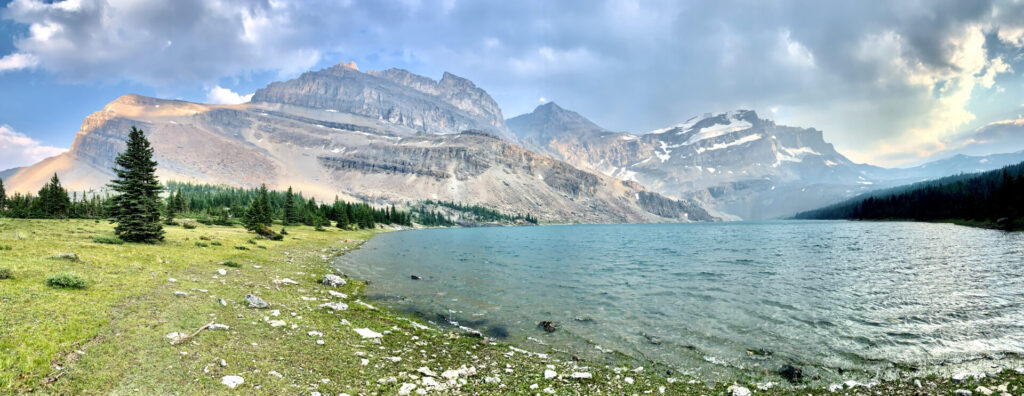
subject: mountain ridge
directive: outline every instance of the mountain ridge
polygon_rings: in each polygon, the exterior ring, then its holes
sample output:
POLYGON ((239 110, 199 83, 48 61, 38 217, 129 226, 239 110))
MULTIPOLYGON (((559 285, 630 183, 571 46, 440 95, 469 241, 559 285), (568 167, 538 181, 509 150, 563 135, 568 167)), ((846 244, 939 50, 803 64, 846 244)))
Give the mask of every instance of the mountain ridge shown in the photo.
POLYGON ((335 197, 368 201, 377 204, 399 204, 431 199, 481 205, 507 213, 529 213, 547 222, 624 222, 705 221, 716 220, 695 202, 665 198, 637 184, 577 168, 567 163, 532 152, 505 138, 510 135, 492 98, 469 81, 448 73, 439 82, 396 69, 362 74, 354 65, 339 65, 308 73, 291 80, 272 83, 255 93, 251 102, 237 105, 212 105, 128 95, 119 97, 85 119, 69 152, 16 171, 9 179, 10 191, 33 192, 55 172, 70 190, 101 188, 110 179, 114 156, 123 149, 125 136, 131 125, 144 129, 154 148, 160 179, 249 187, 265 183, 272 188, 292 187, 325 201, 335 197))

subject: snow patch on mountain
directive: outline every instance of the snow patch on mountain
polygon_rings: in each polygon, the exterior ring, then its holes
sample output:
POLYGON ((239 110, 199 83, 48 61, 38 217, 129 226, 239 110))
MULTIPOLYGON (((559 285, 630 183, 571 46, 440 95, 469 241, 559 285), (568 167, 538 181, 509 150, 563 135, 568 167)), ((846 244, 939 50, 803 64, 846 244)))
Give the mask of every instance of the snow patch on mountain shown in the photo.
POLYGON ((699 154, 708 151, 718 150, 747 143, 761 139, 763 136, 759 134, 753 134, 741 138, 727 143, 716 143, 709 147, 700 147, 695 150, 699 154))

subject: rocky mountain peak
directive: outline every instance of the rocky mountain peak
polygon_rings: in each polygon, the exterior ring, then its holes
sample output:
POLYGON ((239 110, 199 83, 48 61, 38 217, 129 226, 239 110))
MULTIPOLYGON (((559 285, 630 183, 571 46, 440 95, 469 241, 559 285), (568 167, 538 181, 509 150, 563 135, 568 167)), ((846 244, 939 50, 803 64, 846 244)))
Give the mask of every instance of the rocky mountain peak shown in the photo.
POLYGON ((447 73, 438 81, 397 68, 362 73, 351 63, 343 63, 323 70, 305 73, 295 79, 273 83, 262 89, 256 91, 252 99, 253 104, 281 104, 355 115, 402 126, 421 133, 444 134, 457 133, 467 129, 479 129, 510 139, 514 138, 505 125, 501 110, 493 99, 469 80, 447 73))

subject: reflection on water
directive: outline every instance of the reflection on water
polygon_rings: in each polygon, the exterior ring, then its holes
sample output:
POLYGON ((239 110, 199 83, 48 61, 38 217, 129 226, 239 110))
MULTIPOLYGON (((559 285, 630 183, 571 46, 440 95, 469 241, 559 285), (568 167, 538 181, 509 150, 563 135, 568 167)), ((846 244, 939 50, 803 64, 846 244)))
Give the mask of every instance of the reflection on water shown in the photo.
POLYGON ((336 265, 349 275, 370 280, 369 294, 393 297, 384 303, 422 313, 429 319, 450 320, 534 349, 552 348, 591 358, 607 357, 604 351, 616 351, 713 380, 742 375, 761 375, 789 362, 804 367, 805 375, 830 380, 845 372, 845 376, 869 377, 892 374, 894 367, 944 371, 966 363, 988 367, 1008 363, 1024 352, 1024 234, 975 229, 944 224, 784 221, 755 223, 628 225, 598 225, 424 230, 377 235, 361 249, 339 259, 336 265), (553 334, 536 328, 540 320, 554 321, 560 329, 553 334))

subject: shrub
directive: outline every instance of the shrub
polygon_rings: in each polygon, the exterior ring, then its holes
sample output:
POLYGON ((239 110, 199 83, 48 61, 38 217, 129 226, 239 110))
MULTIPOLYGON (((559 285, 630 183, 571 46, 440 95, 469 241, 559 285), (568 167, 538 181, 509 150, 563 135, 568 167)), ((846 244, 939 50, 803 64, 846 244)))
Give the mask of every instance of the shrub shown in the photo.
POLYGON ((280 232, 278 233, 281 235, 288 235, 288 233, 285 228, 282 228, 280 232))
POLYGON ((251 250, 247 247, 243 246, 235 246, 235 249, 240 250, 251 250))
POLYGON ((280 241, 284 239, 284 236, 281 234, 276 234, 269 238, 271 240, 276 241, 280 241))
POLYGON ((0 251, 4 251, 4 250, 8 251, 13 249, 12 248, 10 245, 0 245, 0 251))
POLYGON ((255 245, 258 243, 254 240, 252 239, 248 239, 250 240, 247 240, 247 243, 255 245))
POLYGON ((229 260, 222 263, 223 265, 234 268, 238 268, 242 265, 236 262, 232 261, 229 260))
POLYGON ((114 244, 119 245, 125 242, 119 238, 111 237, 98 236, 93 238, 94 243, 109 244, 114 244))
POLYGON ((206 241, 210 241, 212 238, 209 236, 203 235, 198 238, 201 240, 206 241))
POLYGON ((209 243, 213 246, 222 246, 222 243, 219 241, 213 241, 209 243))
POLYGON ((194 229, 198 227, 198 225, 195 221, 191 220, 186 220, 182 222, 182 227, 185 229, 194 229))
POLYGON ((207 243, 203 242, 198 242, 198 241, 194 244, 198 247, 205 248, 209 246, 207 243))
POLYGON ((48 286, 56 288, 84 289, 88 286, 88 282, 86 280, 75 274, 67 273, 61 273, 47 278, 45 282, 48 286))
POLYGON ((8 279, 12 277, 12 273, 10 269, 6 268, 0 268, 0 280, 8 279))
POLYGON ((266 246, 261 245, 257 245, 258 248, 263 249, 267 249, 266 246))

